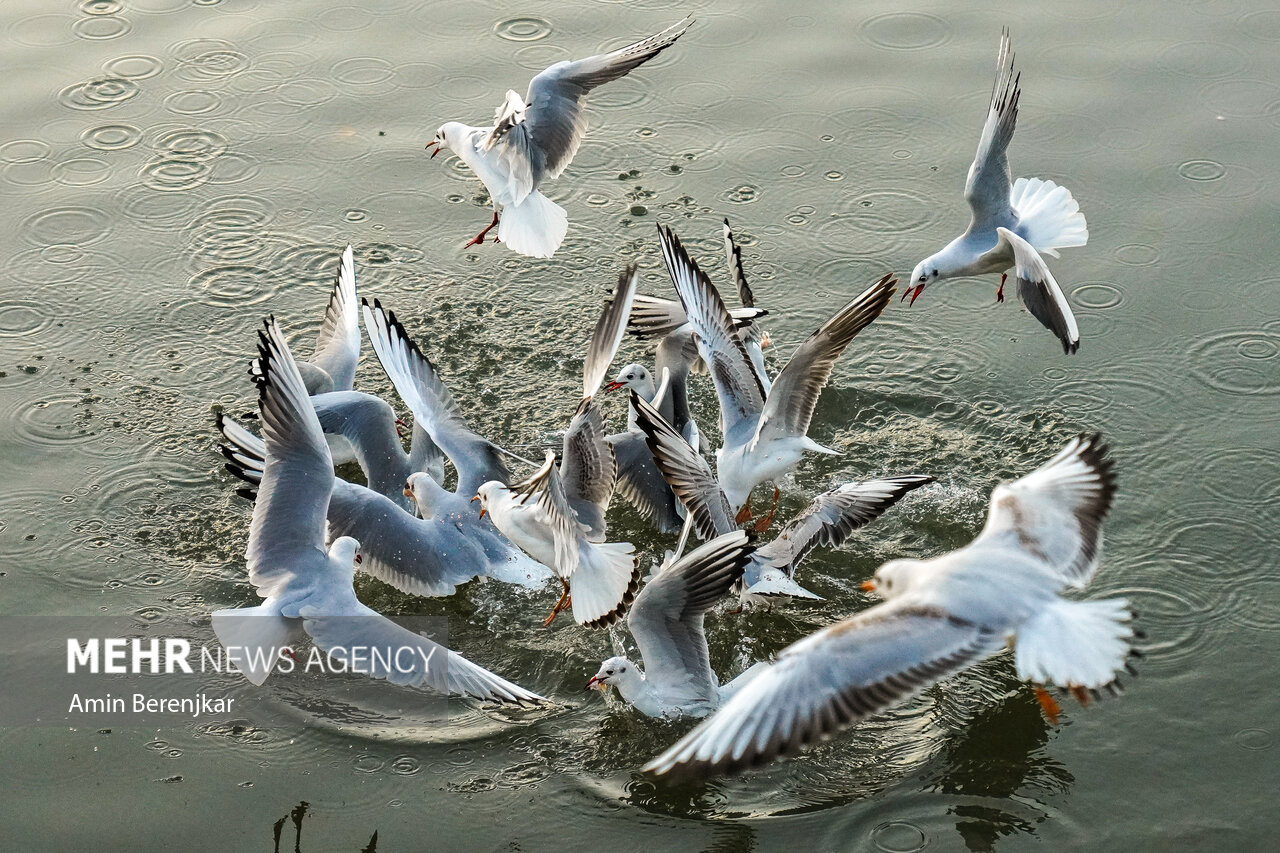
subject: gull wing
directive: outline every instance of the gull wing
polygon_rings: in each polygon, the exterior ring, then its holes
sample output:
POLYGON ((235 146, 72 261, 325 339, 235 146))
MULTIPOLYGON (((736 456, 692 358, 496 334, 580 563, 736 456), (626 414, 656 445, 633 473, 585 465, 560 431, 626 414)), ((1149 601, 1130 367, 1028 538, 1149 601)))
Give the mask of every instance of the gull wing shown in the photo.
POLYGON ((511 474, 504 461, 504 451, 472 431, 431 361, 423 354, 390 310, 385 310, 376 299, 372 308, 364 301, 363 308, 366 325, 374 351, 401 398, 414 414, 415 424, 421 424, 433 441, 450 459, 458 473, 458 494, 473 495, 480 485, 491 480, 509 482, 511 474))
POLYGON ((1096 568, 1101 537, 1101 524, 1112 503, 1116 487, 1113 461, 1100 434, 1075 437, 1049 462, 1022 478, 998 485, 992 494, 987 522, 979 536, 968 548, 1016 548, 1034 555, 1049 565, 1069 584, 1081 589, 1087 584, 1096 568))
POLYGON ((618 467, 613 447, 608 441, 602 417, 598 408, 590 397, 585 397, 581 402, 564 436, 562 461, 559 474, 565 495, 579 522, 587 528, 586 535, 590 541, 605 541, 605 514, 617 481, 618 467))
POLYGON ((660 244, 667 268, 690 322, 696 333, 699 352, 708 366, 720 402, 722 430, 726 436, 741 424, 754 422, 761 415, 765 402, 765 394, 742 340, 735 331, 731 317, 718 292, 669 228, 659 225, 660 244))
POLYGON ((857 333, 879 316, 890 300, 897 282, 891 274, 887 274, 851 301, 799 346, 775 380, 765 401, 752 446, 761 441, 787 437, 805 437, 817 400, 833 369, 835 362, 857 333))
POLYGON ((633 262, 621 273, 618 285, 612 297, 607 303, 594 329, 584 361, 584 374, 583 397, 590 398, 597 393, 626 331, 639 279, 638 268, 633 262))
POLYGON ((881 604, 797 642, 782 652, 775 663, 749 681, 718 711, 643 769, 651 774, 698 777, 737 772, 791 753, 856 721, 885 710, 996 651, 1004 640, 980 626, 951 616, 940 609, 913 605, 900 600, 881 604))
POLYGON ((637 426, 644 434, 654 461, 669 486, 693 518, 696 531, 704 542, 737 529, 735 514, 705 459, 695 452, 679 433, 663 419, 656 409, 632 390, 630 399, 637 413, 637 426))
POLYGON ((332 380, 332 390, 340 391, 352 389, 360 353, 361 337, 352 248, 349 244, 342 254, 335 284, 331 292, 311 363, 326 372, 332 380))
POLYGON ((325 520, 334 478, 333 465, 328 446, 303 381, 278 322, 272 316, 259 332, 259 362, 262 376, 259 393, 265 460, 253 512, 246 555, 249 578, 263 598, 275 597, 292 585, 303 584, 329 560, 324 547, 325 520))
POLYGON ((724 597, 741 575, 753 549, 746 531, 737 530, 703 544, 672 564, 647 583, 636 599, 627 618, 627 623, 639 647, 644 665, 646 679, 664 694, 681 697, 681 705, 704 701, 714 707, 718 683, 710 664, 703 624, 704 613, 724 597))
POLYGON ((654 35, 615 51, 578 60, 557 62, 531 79, 526 96, 517 107, 510 92, 504 107, 499 109, 497 124, 481 144, 481 150, 488 151, 496 145, 510 146, 521 152, 532 165, 532 186, 561 174, 576 153, 587 128, 587 122, 582 102, 587 93, 598 86, 624 76, 674 43, 692 25, 691 17, 654 35))
POLYGON ((1019 298, 1032 315, 1057 336, 1066 354, 1078 352, 1080 340, 1077 323, 1066 298, 1041 256, 1028 242, 1014 232, 1004 228, 997 228, 998 241, 992 253, 1011 253, 1014 259, 1019 298))
POLYGON ((584 527, 579 521, 565 493, 560 473, 555 464, 555 452, 548 450, 545 455, 544 464, 523 481, 511 485, 509 489, 524 506, 533 508, 542 523, 551 529, 557 565, 553 567, 560 577, 567 578, 577 569, 579 558, 578 538, 584 527))
POLYGON ((997 61, 997 73, 991 96, 988 115, 983 128, 975 158, 968 172, 964 195, 972 210, 971 231, 987 230, 996 225, 1015 221, 1010 203, 1011 177, 1006 151, 1015 129, 1020 95, 1019 76, 1014 75, 1009 33, 1006 28, 1002 32, 997 61))

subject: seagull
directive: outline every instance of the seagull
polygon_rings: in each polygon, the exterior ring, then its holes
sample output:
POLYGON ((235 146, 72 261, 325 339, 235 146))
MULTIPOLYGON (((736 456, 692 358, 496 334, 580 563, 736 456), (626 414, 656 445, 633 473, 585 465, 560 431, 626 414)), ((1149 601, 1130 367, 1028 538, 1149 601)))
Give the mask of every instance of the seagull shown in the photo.
POLYGON ((616 687, 622 699, 650 717, 707 716, 765 669, 759 663, 725 685, 720 685, 710 663, 707 642, 703 627, 704 613, 725 595, 741 576, 752 550, 747 532, 738 530, 705 543, 667 567, 643 587, 626 620, 639 647, 644 666, 643 671, 623 655, 605 660, 586 687, 616 687))
POLYGON ((1020 93, 1020 74, 1015 77, 1008 29, 1002 32, 997 62, 997 75, 976 156, 968 172, 964 193, 973 213, 967 231, 915 266, 904 299, 909 293, 912 304, 927 285, 948 278, 1001 272, 1001 283, 995 298, 1001 303, 1008 268, 1013 267, 1021 300, 1031 314, 1058 337, 1067 355, 1079 349, 1079 330, 1067 300, 1041 255, 1059 256, 1057 249, 1086 245, 1089 236, 1086 221, 1070 191, 1049 180, 1020 178, 1012 182, 1006 153, 1016 125, 1020 93))
MULTIPOLYGON (((632 363, 620 369, 615 379, 605 386, 606 393, 628 388, 661 411, 664 419, 675 425, 680 434, 696 449, 700 443, 700 435, 688 402, 688 378, 693 362, 699 359, 692 329, 687 324, 663 337, 658 347, 655 366, 661 378, 656 388, 653 375, 642 364, 632 363)), ((653 522, 660 532, 672 532, 679 529, 683 516, 681 506, 655 466, 643 434, 637 427, 635 407, 628 404, 628 430, 607 437, 618 463, 618 491, 639 511, 653 522)))
POLYGON ((438 692, 514 704, 540 704, 545 699, 496 675, 448 649, 402 627, 359 602, 352 585, 355 566, 362 561, 359 541, 349 536, 338 537, 326 551, 324 547, 325 523, 334 475, 333 462, 300 371, 290 353, 280 326, 271 318, 259 334, 262 381, 259 398, 266 448, 266 459, 250 529, 246 558, 249 579, 265 602, 257 607, 219 610, 211 614, 214 632, 253 683, 262 684, 281 650, 304 633, 331 656, 357 671, 401 685, 424 686, 438 692))
POLYGON ((617 481, 617 463, 612 446, 607 442, 603 420, 594 399, 625 332, 640 274, 633 263, 623 270, 613 298, 607 303, 592 333, 584 361, 582 397, 563 439, 562 462, 557 468, 554 451, 547 450, 544 464, 523 482, 508 486, 504 479, 484 483, 476 489, 475 498, 481 502, 481 514, 489 513, 498 529, 533 558, 552 567, 560 579, 564 592, 543 624, 549 625, 565 606, 571 603, 575 621, 590 628, 613 624, 632 602, 639 580, 638 565, 630 542, 610 543, 605 541, 605 513, 617 481))
MULTIPOLYGON (((910 491, 934 480, 926 475, 907 475, 841 485, 817 497, 804 512, 791 521, 774 540, 757 548, 746 567, 738 587, 745 602, 758 602, 768 598, 800 598, 820 601, 820 597, 794 581, 794 570, 815 546, 839 547, 854 531, 873 521, 910 491)), ((637 428, 645 437, 655 463, 665 481, 684 506, 691 526, 704 542, 733 531, 737 522, 727 498, 704 458, 693 450, 651 404, 636 396, 637 428)))
POLYGON ((447 122, 438 129, 428 149, 436 146, 431 158, 446 148, 458 155, 484 183, 494 206, 493 221, 465 246, 482 244, 488 231, 498 226, 498 240, 519 254, 542 258, 551 257, 563 240, 568 228, 566 211, 538 191, 544 181, 559 177, 576 153, 588 126, 582 100, 595 87, 622 77, 673 44, 692 25, 692 17, 643 40, 611 52, 575 61, 560 61, 532 78, 525 98, 510 89, 496 111, 493 127, 473 127, 457 122, 447 122))
POLYGON ((1100 688, 1115 688, 1117 672, 1125 666, 1134 632, 1127 601, 1117 598, 1075 602, 1059 594, 1066 588, 1082 589, 1090 582, 1098 566, 1101 525, 1116 491, 1113 464, 1099 435, 1075 437, 1045 465, 1018 480, 998 485, 992 494, 987 522, 981 533, 966 547, 928 560, 893 560, 881 566, 866 586, 882 595, 884 602, 794 643, 715 714, 644 768, 650 773, 704 777, 759 766, 911 697, 923 689, 994 654, 1010 641, 1019 678, 1067 687, 1083 703, 1100 688))
POLYGON ((817 400, 839 356, 857 333, 879 316, 891 297, 896 280, 889 273, 847 304, 798 347, 766 393, 719 294, 670 229, 658 225, 664 259, 696 335, 699 351, 708 366, 720 404, 723 446, 715 452, 718 479, 730 506, 741 509, 739 523, 751 517, 748 499, 754 486, 782 476, 796 467, 805 451, 836 454, 806 436, 817 400))

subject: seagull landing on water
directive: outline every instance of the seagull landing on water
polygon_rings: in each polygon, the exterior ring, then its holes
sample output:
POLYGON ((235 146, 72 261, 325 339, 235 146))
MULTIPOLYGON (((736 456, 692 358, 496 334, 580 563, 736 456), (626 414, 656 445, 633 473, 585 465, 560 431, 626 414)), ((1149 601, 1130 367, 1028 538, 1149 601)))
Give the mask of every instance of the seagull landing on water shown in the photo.
POLYGON ((1058 337, 1066 354, 1079 349, 1079 330, 1066 298, 1041 256, 1058 256, 1056 249, 1086 245, 1089 235, 1084 215, 1069 190, 1045 179, 1020 178, 1012 182, 1006 153, 1015 128, 1020 96, 1020 75, 1014 75, 1008 30, 1002 33, 997 64, 997 75, 986 120, 975 158, 968 172, 964 193, 973 213, 966 232, 915 266, 903 298, 910 294, 912 304, 927 285, 952 277, 1002 273, 996 301, 1003 301, 1003 287, 1009 267, 1014 269, 1020 298, 1030 313, 1058 337))
POLYGON ((525 98, 509 89, 503 104, 495 111, 495 124, 490 127, 473 127, 457 122, 447 122, 438 129, 428 149, 434 146, 433 159, 444 147, 456 153, 484 183, 493 201, 493 221, 465 246, 481 244, 491 228, 498 226, 497 239, 519 254, 543 258, 552 257, 567 233, 567 212, 537 190, 544 181, 559 177, 575 155, 588 126, 582 100, 591 89, 624 76, 674 43, 693 24, 690 17, 667 29, 616 51, 579 60, 558 62, 532 78, 525 98))
MULTIPOLYGON (((1126 666, 1134 631, 1127 601, 1117 598, 1075 602, 1059 594, 1067 587, 1082 589, 1091 581, 1098 563, 1102 524, 1115 492, 1113 464, 1099 435, 1076 437, 1045 465, 1016 481, 999 485, 992 494, 987 523, 977 538, 963 548, 928 560, 899 559, 882 565, 865 587, 878 592, 886 601, 791 645, 716 713, 644 769, 653 773, 704 777, 759 766, 905 700, 929 686, 996 653, 1011 641, 1015 668, 1021 679, 1067 687, 1083 704, 1101 688, 1116 689, 1116 674, 1126 666)), ((1058 711, 1050 696, 1037 689, 1051 722, 1058 711)))

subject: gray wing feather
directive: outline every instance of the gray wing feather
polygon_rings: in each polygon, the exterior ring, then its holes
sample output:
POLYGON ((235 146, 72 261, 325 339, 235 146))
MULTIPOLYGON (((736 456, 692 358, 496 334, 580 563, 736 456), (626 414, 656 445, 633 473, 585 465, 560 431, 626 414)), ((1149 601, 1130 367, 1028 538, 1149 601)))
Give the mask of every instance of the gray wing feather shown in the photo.
POLYGON ((889 302, 897 282, 891 274, 887 274, 851 301, 799 346, 775 380, 766 399, 756 432, 755 442, 776 438, 806 436, 818 398, 838 359, 855 335, 877 318, 889 302))
POLYGON ((697 337, 699 351, 708 366, 720 402, 722 430, 726 435, 740 424, 753 421, 758 418, 764 406, 765 396, 762 384, 752 365, 744 344, 734 329, 730 315, 719 294, 670 229, 659 224, 660 243, 668 271, 697 337))
POLYGON ((360 353, 361 337, 352 248, 349 244, 342 254, 335 284, 332 290, 311 363, 328 374, 332 381, 332 387, 326 390, 340 391, 352 389, 360 353))
POLYGON ((560 175, 575 155, 588 126, 581 101, 587 93, 598 86, 621 77, 655 56, 675 42, 693 22, 690 17, 659 33, 615 51, 575 61, 559 62, 542 71, 531 80, 524 102, 523 121, 518 121, 518 114, 510 116, 500 137, 503 144, 520 146, 532 163, 533 185, 560 175))
POLYGON ((626 331, 635 293, 639 283, 639 274, 636 265, 632 263, 621 273, 617 287, 594 328, 584 361, 584 374, 583 397, 590 398, 597 393, 626 331))
POLYGON ((997 73, 992 92, 988 114, 975 157, 968 173, 964 195, 972 210, 971 231, 988 229, 997 224, 1011 224, 1015 221, 1010 204, 1011 178, 1007 155, 1007 149, 1015 129, 1020 95, 1019 76, 1013 75, 1013 57, 1010 51, 1009 31, 1005 29, 1002 33, 997 62, 997 73))
POLYGON ((952 618, 943 611, 896 602, 877 606, 793 644, 779 655, 777 662, 747 683, 717 712, 643 769, 650 773, 703 777, 759 766, 827 736, 853 722, 880 712, 996 651, 1003 639, 975 624, 952 618))
POLYGON ((391 311, 384 309, 376 299, 372 308, 364 301, 363 311, 372 346, 398 393, 414 414, 415 423, 420 424, 449 458, 458 472, 458 494, 472 494, 482 483, 494 480, 507 483, 511 477, 501 449, 472 431, 431 361, 423 354, 391 311))
POLYGON ((739 530, 706 542, 665 569, 641 590, 627 618, 627 623, 640 649, 647 679, 667 695, 680 696, 686 702, 715 702, 718 683, 710 664, 707 643, 703 628, 704 613, 724 597, 741 575, 752 548, 747 532, 739 530))
POLYGON ((578 538, 584 529, 567 498, 559 472, 555 464, 555 453, 549 450, 545 454, 544 464, 523 481, 511 485, 509 489, 527 506, 530 500, 552 532, 556 563, 555 570, 563 579, 568 577, 577 569, 579 554, 578 538))
POLYGON ((1078 326, 1065 295, 1035 248, 1014 232, 1002 227, 997 229, 998 241, 992 253, 1011 253, 1014 259, 1019 298, 1031 314, 1045 327, 1057 336, 1066 354, 1078 352, 1080 342, 1078 326))
POLYGON ((326 515, 334 476, 333 465, 328 446, 304 384, 279 324, 272 317, 259 332, 259 361, 262 372, 259 399, 265 449, 265 464, 251 521, 246 557, 250 580, 264 599, 278 594, 289 584, 306 583, 308 571, 329 559, 323 547, 326 515))
POLYGON ((587 529, 587 539, 603 543, 605 534, 605 514, 616 484, 618 469, 613 447, 607 440, 606 432, 600 410, 588 396, 582 400, 564 437, 560 475, 565 495, 577 518, 587 529))
POLYGON ((671 489, 693 518, 696 531, 704 542, 737 529, 733 510, 704 458, 695 452, 680 434, 650 405, 632 390, 630 399, 637 412, 637 426, 646 435, 646 442, 656 465, 671 489))
POLYGON ((644 432, 629 431, 608 437, 613 447, 618 469, 617 490, 638 511, 650 520, 660 532, 669 533, 679 530, 682 522, 676 498, 656 465, 646 443, 644 432))

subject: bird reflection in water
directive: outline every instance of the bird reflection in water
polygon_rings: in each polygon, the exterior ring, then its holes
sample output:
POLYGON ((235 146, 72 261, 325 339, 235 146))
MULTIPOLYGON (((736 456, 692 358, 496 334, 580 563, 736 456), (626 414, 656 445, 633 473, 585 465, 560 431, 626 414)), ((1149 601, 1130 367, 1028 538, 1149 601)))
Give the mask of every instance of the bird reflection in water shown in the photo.
MULTIPOLYGON (((283 829, 287 821, 292 821, 295 831, 295 836, 293 853, 301 853, 301 837, 303 820, 310 808, 310 804, 306 801, 302 801, 288 813, 273 824, 274 853, 280 853, 280 843, 283 829)), ((366 846, 361 849, 360 853, 376 853, 378 834, 375 830, 366 846)))

